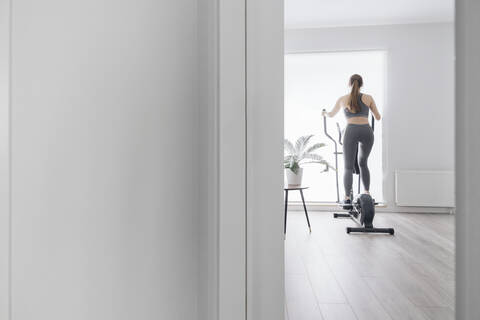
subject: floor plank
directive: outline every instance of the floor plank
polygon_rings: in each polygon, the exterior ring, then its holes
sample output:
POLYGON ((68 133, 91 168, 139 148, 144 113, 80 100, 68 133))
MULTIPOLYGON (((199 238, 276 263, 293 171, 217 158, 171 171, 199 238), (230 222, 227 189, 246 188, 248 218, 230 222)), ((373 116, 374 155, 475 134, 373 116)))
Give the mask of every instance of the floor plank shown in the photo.
POLYGON ((456 318, 455 317, 453 309, 449 308, 435 307, 422 307, 423 312, 429 320, 453 320, 456 318))
POLYGON ((349 304, 321 304, 320 307, 323 316, 325 320, 357 320, 357 319, 354 313, 349 304))
POLYGON ((355 225, 350 219, 333 219, 331 213, 310 213, 312 228, 311 235, 305 224, 305 218, 303 212, 289 212, 287 235, 285 245, 286 281, 286 319, 292 320, 315 319, 341 319, 373 320, 378 319, 399 319, 434 320, 454 319, 454 282, 455 276, 454 253, 454 216, 440 214, 377 214, 375 221, 376 226, 395 227, 395 236, 373 234, 349 235, 345 233, 345 227, 355 225))
POLYGON ((285 280, 286 292, 286 298, 289 320, 319 320, 323 319, 312 289, 307 276, 303 275, 287 275, 285 280))
POLYGON ((354 267, 346 257, 328 256, 327 260, 331 267, 335 276, 341 287, 351 307, 359 320, 386 320, 391 318, 367 285, 366 281, 357 274, 354 267))
POLYGON ((420 309, 416 306, 395 286, 394 282, 389 279, 381 278, 366 278, 366 282, 380 302, 389 314, 393 320, 428 320, 423 314, 420 309))
POLYGON ((309 235, 297 235, 295 237, 295 241, 297 245, 297 252, 301 257, 317 301, 319 304, 326 303, 347 303, 346 298, 342 290, 319 247, 313 237, 309 235))

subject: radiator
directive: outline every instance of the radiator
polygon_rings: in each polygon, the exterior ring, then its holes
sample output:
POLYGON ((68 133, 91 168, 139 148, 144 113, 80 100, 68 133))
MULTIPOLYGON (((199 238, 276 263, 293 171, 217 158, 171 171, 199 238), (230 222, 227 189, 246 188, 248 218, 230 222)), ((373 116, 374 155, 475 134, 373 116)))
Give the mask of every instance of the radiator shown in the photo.
POLYGON ((455 207, 454 171, 420 171, 400 170, 395 172, 395 196, 397 206, 434 207, 455 207))

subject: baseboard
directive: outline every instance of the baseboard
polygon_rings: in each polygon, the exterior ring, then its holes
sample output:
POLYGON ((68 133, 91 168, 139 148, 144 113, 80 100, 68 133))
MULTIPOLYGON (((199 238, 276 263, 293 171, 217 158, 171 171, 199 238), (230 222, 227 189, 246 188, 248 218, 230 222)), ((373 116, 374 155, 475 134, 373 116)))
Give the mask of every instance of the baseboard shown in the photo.
MULTIPOLYGON (((381 203, 376 208, 376 212, 385 213, 427 213, 450 214, 455 214, 455 208, 437 207, 406 207, 388 206, 387 204, 381 203)), ((337 211, 341 210, 336 203, 318 202, 307 202, 306 205, 308 211, 317 212, 330 212, 337 211)), ((303 206, 301 202, 293 202, 293 201, 289 204, 288 209, 290 211, 303 211, 303 206)))

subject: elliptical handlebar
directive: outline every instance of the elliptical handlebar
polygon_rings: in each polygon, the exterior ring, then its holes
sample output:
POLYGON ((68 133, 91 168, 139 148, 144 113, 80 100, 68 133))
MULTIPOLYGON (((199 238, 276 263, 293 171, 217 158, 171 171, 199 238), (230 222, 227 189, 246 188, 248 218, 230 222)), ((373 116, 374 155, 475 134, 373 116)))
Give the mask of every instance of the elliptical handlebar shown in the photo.
MULTIPOLYGON (((323 115, 324 128, 324 132, 327 137, 332 141, 333 141, 335 150, 335 167, 336 183, 337 203, 341 202, 340 201, 339 190, 338 171, 338 151, 337 142, 333 137, 328 134, 327 127, 327 120, 325 115, 323 115)), ((324 112, 326 112, 326 109, 323 109, 324 112)))
POLYGON ((343 145, 342 140, 342 131, 340 127, 340 125, 337 121, 336 124, 338 132, 338 141, 340 145, 343 145))
MULTIPOLYGON (((324 120, 323 118, 324 126, 324 132, 327 137, 334 142, 335 146, 337 145, 337 142, 333 137, 328 134, 327 127, 327 120, 325 115, 323 116, 324 120)), ((321 110, 326 112, 326 109, 321 110)))

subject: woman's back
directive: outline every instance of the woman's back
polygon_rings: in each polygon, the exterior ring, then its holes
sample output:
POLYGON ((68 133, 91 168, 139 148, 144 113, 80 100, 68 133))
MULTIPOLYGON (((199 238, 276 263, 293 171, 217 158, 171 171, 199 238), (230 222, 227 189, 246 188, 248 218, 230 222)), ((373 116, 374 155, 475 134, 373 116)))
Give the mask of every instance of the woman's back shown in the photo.
POLYGON ((354 111, 349 104, 350 100, 350 94, 342 96, 339 100, 340 103, 338 105, 342 107, 346 118, 348 123, 355 124, 369 124, 368 119, 369 111, 372 110, 372 112, 375 116, 378 121, 380 118, 380 114, 379 114, 374 101, 370 95, 359 92, 358 105, 361 109, 357 112, 354 111))
POLYGON ((344 107, 344 112, 347 119, 354 117, 363 117, 368 118, 369 113, 370 109, 368 105, 366 104, 369 102, 367 97, 365 103, 362 98, 366 95, 360 93, 357 100, 358 105, 360 109, 360 110, 357 111, 351 110, 350 106, 348 106, 344 107))

